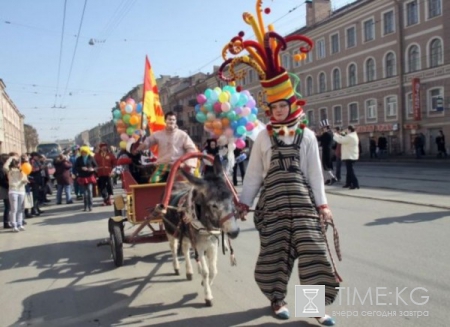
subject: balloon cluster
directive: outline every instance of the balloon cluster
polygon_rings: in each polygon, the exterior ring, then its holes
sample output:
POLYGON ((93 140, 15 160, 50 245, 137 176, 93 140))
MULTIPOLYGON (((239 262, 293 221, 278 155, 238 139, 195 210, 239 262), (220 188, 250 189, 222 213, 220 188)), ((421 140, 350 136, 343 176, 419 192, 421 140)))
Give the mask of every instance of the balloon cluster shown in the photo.
POLYGON ((142 103, 136 103, 134 99, 129 98, 125 101, 121 101, 118 106, 112 111, 113 119, 115 125, 118 133, 120 135, 121 141, 119 145, 121 149, 126 149, 127 143, 133 143, 145 134, 145 129, 147 125, 147 118, 146 113, 142 114, 142 103), (142 123, 143 130, 140 129, 141 125, 141 119, 143 120, 142 123))
POLYGON ((226 141, 233 140, 237 148, 241 149, 245 147, 245 138, 250 135, 260 122, 257 119, 258 108, 256 108, 256 102, 250 92, 246 90, 240 92, 233 86, 228 85, 222 88, 217 87, 214 89, 207 89, 204 93, 197 96, 197 104, 195 108, 196 116, 197 121, 204 124, 205 130, 211 133, 211 136, 218 138, 219 143, 227 143, 226 141))

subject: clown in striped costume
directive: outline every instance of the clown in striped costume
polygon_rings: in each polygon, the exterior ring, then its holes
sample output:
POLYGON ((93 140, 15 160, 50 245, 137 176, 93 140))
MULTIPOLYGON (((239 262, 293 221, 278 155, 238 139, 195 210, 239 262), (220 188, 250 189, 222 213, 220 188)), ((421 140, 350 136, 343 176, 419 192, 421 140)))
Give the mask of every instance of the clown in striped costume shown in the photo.
MULTIPOLYGON (((266 32, 262 17, 262 12, 269 13, 268 9, 262 10, 262 0, 256 0, 257 19, 248 13, 244 13, 244 21, 253 27, 257 41, 245 40, 242 31, 228 43, 223 52, 224 62, 219 71, 219 75, 223 80, 232 81, 243 77, 242 73, 235 73, 234 68, 236 64, 247 64, 256 70, 266 97, 265 112, 271 118, 267 128, 258 135, 253 145, 240 199, 240 210, 245 214, 253 204, 256 197, 260 193, 253 220, 260 237, 260 250, 255 270, 255 279, 262 292, 269 300, 274 314, 279 319, 289 319, 289 312, 285 300, 288 282, 296 259, 298 267, 300 283, 304 285, 325 285, 325 297, 327 306, 333 302, 337 296, 340 278, 330 261, 325 236, 321 228, 321 221, 332 222, 332 214, 327 204, 318 145, 315 134, 307 128, 302 107, 305 103, 292 84, 290 75, 280 64, 280 50, 284 50, 288 42, 294 41, 299 42, 300 55, 295 55, 294 60, 302 60, 313 47, 313 41, 303 35, 291 35, 284 38, 275 32, 271 25, 266 32), (228 52, 234 56, 227 58, 228 52), (241 55, 246 50, 249 54, 241 55)), ((331 326, 336 323, 329 315, 315 318, 322 325, 331 326)))

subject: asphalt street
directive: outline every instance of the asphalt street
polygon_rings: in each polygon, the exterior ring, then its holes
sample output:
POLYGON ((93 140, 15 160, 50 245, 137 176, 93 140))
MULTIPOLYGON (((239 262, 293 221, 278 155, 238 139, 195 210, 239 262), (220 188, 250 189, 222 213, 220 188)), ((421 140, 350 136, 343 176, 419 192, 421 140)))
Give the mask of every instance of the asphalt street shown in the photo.
MULTIPOLYGON (((294 318, 294 290, 299 278, 295 269, 290 282, 287 301, 291 310, 291 320, 280 321, 272 317, 267 301, 260 292, 253 278, 253 272, 259 248, 258 235, 254 228, 251 215, 241 226, 241 233, 233 243, 238 263, 237 267, 231 267, 227 256, 219 255, 219 273, 212 288, 214 299, 213 307, 205 307, 199 275, 195 275, 193 281, 186 280, 182 261, 182 276, 174 276, 168 243, 125 245, 125 265, 117 269, 112 263, 109 246, 97 247, 97 243, 108 236, 107 218, 112 215, 111 207, 101 207, 97 198, 93 213, 84 213, 80 202, 73 205, 47 206, 45 215, 28 220, 26 232, 13 233, 8 230, 0 230, 0 279, 2 283, 0 295, 0 326, 275 326, 281 324, 289 326, 319 326, 312 318, 294 318)), ((362 188, 358 190, 341 189, 342 183, 327 187, 328 196, 340 237, 343 260, 336 265, 344 281, 341 285, 341 298, 326 309, 329 314, 335 316, 338 326, 447 326, 450 285, 448 278, 450 256, 446 240, 450 231, 450 169, 446 164, 382 163, 360 163, 355 167, 362 188)), ((131 233, 134 227, 127 224, 126 233, 131 233)))

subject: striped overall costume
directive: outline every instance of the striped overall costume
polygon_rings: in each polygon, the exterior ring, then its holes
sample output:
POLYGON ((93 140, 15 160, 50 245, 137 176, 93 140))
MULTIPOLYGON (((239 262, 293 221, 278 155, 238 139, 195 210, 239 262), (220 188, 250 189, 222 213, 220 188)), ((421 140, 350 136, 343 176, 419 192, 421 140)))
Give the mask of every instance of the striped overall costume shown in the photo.
POLYGON ((298 268, 301 285, 325 285, 325 301, 328 306, 335 300, 338 290, 334 288, 339 286, 327 256, 325 240, 320 228, 319 218, 312 191, 300 169, 300 146, 302 139, 302 134, 296 134, 293 144, 287 145, 273 136, 271 137, 272 153, 270 167, 264 182, 254 217, 255 226, 260 236, 260 251, 255 270, 255 279, 263 294, 275 305, 284 305, 287 291, 287 285, 296 259, 298 259, 298 268))

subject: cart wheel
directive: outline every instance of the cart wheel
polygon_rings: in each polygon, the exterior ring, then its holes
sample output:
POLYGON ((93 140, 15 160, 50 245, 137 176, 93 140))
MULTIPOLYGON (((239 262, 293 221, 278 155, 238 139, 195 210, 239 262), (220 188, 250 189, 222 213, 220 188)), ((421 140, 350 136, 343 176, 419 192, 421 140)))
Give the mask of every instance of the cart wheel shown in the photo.
POLYGON ((123 247, 122 228, 122 224, 120 223, 113 223, 112 228, 110 232, 110 241, 111 251, 115 265, 118 267, 122 266, 124 262, 123 253, 123 247))

